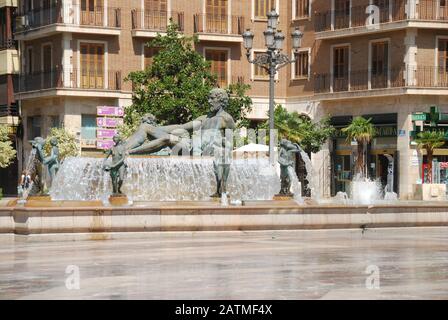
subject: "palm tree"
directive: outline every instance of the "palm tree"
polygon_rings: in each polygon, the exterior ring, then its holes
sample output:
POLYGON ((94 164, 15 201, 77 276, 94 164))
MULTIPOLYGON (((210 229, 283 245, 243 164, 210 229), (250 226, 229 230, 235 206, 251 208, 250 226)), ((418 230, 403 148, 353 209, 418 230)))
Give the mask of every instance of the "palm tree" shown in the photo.
POLYGON ((445 144, 445 133, 442 131, 425 131, 419 133, 417 137, 416 142, 418 144, 418 148, 426 150, 427 155, 428 173, 429 182, 432 183, 432 166, 434 150, 441 147, 445 144))
POLYGON ((365 165, 364 153, 365 148, 371 141, 375 135, 376 131, 374 126, 371 122, 371 117, 370 119, 366 119, 362 117, 355 117, 352 121, 350 125, 341 130, 347 134, 347 141, 350 143, 355 140, 357 143, 357 156, 355 170, 355 174, 360 174, 364 177, 365 165))

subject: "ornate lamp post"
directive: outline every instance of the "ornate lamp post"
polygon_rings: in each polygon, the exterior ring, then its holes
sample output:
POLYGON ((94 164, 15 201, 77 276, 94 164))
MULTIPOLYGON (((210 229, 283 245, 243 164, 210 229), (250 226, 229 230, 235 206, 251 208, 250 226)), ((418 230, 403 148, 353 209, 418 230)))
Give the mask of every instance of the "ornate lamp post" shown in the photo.
MULTIPOLYGON (((274 128, 274 96, 275 76, 278 70, 287 65, 296 62, 296 59, 291 59, 286 55, 281 52, 284 44, 285 36, 281 31, 277 29, 279 14, 274 10, 273 10, 267 14, 268 22, 268 27, 263 33, 265 37, 265 45, 268 51, 259 55, 254 59, 251 59, 251 51, 253 47, 254 33, 249 29, 243 33, 243 43, 246 50, 246 55, 249 62, 258 66, 264 69, 268 72, 270 81, 269 86, 269 116, 270 138, 269 152, 271 164, 274 162, 274 128)), ((301 41, 303 34, 297 27, 291 35, 293 48, 296 53, 301 46, 301 41)))

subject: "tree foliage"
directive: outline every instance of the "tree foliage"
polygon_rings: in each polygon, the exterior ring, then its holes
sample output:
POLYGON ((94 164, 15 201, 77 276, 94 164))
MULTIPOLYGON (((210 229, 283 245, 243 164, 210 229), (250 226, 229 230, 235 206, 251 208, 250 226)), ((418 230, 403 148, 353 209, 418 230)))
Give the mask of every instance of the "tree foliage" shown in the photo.
POLYGON ((376 134, 376 130, 374 126, 371 122, 372 118, 368 119, 359 116, 352 119, 350 125, 341 130, 347 134, 347 140, 350 144, 352 140, 357 142, 357 153, 356 168, 356 173, 363 175, 365 170, 365 160, 364 154, 366 145, 374 138, 376 134))
POLYGON ((8 127, 5 125, 0 125, 0 168, 5 168, 9 166, 13 161, 16 156, 16 150, 14 150, 12 142, 9 137, 8 132, 8 127))
MULTIPOLYGON (((323 145, 334 132, 334 128, 330 123, 330 117, 326 117, 318 122, 313 122, 308 116, 300 114, 296 112, 289 112, 279 104, 274 111, 274 121, 275 127, 278 131, 279 139, 284 138, 296 143, 299 143, 306 152, 312 153, 316 153, 320 151, 323 145)), ((262 124, 261 128, 265 129, 269 129, 269 121, 267 121, 262 124)))
MULTIPOLYGON (((135 112, 140 116, 146 113, 152 113, 161 125, 184 123, 188 122, 202 115, 207 114, 209 110, 208 97, 210 90, 216 86, 216 77, 210 70, 211 64, 194 49, 193 45, 196 41, 196 37, 187 37, 177 31, 178 27, 171 23, 168 28, 166 35, 159 35, 146 45, 159 49, 152 62, 144 71, 131 72, 125 80, 133 82, 133 104, 126 109, 125 120, 126 126, 122 128, 124 133, 126 128, 132 130, 139 118, 135 116, 135 112)), ((245 113, 250 111, 251 99, 244 94, 251 87, 243 84, 236 84, 225 88, 231 96, 228 111, 237 122, 242 119, 245 113)))
POLYGON ((51 152, 51 148, 50 141, 53 137, 57 138, 59 151, 59 160, 62 162, 65 158, 73 156, 79 156, 79 149, 76 143, 76 139, 74 135, 69 132, 64 128, 52 128, 49 135, 46 139, 46 142, 44 148, 45 156, 49 156, 51 152))
POLYGON ((446 143, 445 134, 443 131, 425 131, 419 133, 415 142, 418 144, 418 148, 421 149, 426 150, 427 155, 428 173, 430 184, 432 181, 432 166, 434 150, 443 146, 446 143))

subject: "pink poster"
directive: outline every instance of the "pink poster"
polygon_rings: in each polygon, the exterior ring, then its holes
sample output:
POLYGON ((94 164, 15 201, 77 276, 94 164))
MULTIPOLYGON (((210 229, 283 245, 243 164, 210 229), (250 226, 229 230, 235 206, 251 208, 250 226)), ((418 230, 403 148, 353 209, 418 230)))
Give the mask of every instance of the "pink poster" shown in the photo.
POLYGON ((124 109, 123 107, 105 106, 98 106, 97 109, 97 115, 102 116, 110 116, 123 117, 124 115, 124 109))
POLYGON ((100 149, 107 150, 113 147, 114 146, 114 142, 111 140, 97 140, 97 149, 100 149))
POLYGON ((97 129, 97 138, 100 139, 109 138, 109 139, 113 138, 114 135, 118 134, 118 130, 114 129, 97 129))

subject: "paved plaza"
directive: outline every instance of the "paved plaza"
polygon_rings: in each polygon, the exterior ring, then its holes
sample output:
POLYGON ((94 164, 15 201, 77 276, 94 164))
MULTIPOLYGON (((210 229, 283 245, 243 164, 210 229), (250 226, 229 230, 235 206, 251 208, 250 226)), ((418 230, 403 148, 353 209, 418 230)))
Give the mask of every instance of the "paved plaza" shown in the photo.
POLYGON ((128 234, 113 240, 81 241, 62 241, 55 238, 33 237, 31 241, 25 237, 0 236, 0 299, 419 299, 448 299, 448 228, 404 228, 391 229, 307 231, 167 233, 128 234))

